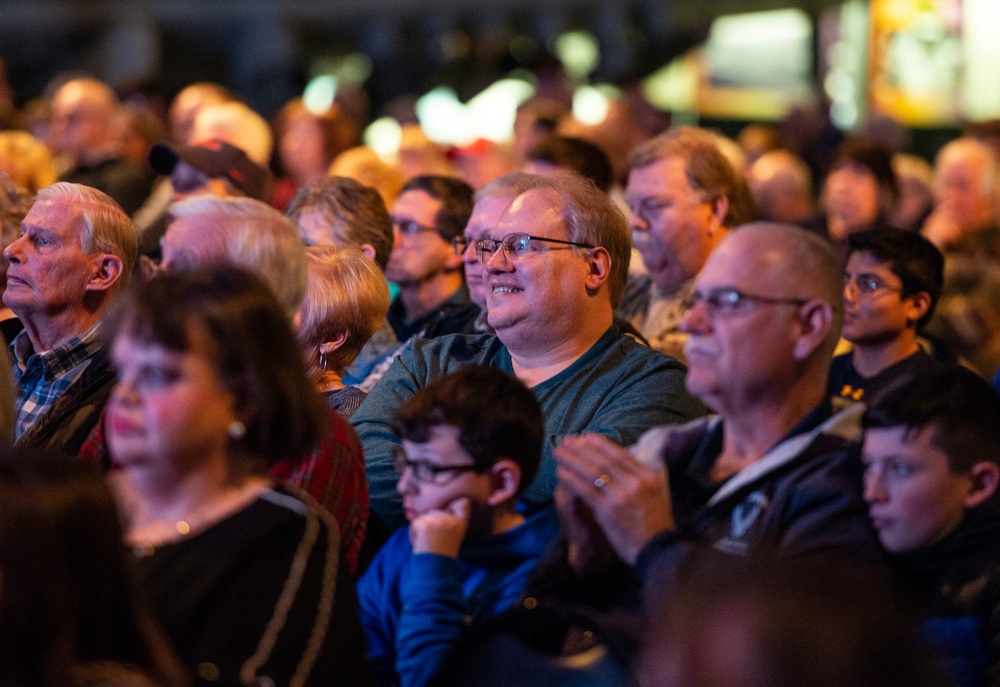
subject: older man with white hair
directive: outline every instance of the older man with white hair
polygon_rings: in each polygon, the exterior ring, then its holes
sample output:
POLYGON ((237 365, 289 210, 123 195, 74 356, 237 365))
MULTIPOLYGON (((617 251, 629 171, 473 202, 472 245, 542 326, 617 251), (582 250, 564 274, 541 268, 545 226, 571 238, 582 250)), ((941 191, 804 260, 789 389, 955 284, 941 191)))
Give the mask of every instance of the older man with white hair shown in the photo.
POLYGON ((93 188, 61 182, 42 189, 21 225, 21 237, 7 246, 3 254, 9 265, 3 301, 20 319, 25 329, 10 343, 16 392, 15 445, 38 446, 74 454, 93 426, 97 423, 115 379, 99 332, 102 319, 113 298, 129 280, 138 249, 135 230, 127 215, 109 196, 93 188))

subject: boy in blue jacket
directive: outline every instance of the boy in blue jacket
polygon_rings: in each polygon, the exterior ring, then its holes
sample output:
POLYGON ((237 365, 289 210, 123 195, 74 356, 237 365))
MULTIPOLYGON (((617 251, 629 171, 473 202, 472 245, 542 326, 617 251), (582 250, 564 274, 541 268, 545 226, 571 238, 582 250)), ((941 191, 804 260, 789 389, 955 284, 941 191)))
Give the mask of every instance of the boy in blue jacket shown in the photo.
POLYGON ((948 673, 961 685, 1000 684, 1000 513, 997 494, 1000 470, 1000 397, 986 382, 964 368, 946 367, 915 375, 877 396, 863 418, 865 433, 862 458, 865 466, 865 493, 870 519, 883 547, 892 555, 899 585, 918 603, 923 619, 922 629, 948 673))
POLYGON ((542 413, 534 395, 515 378, 492 367, 470 366, 430 383, 400 408, 395 425, 403 444, 397 455, 398 486, 409 525, 394 532, 357 584, 358 597, 376 684, 423 687, 440 669, 469 629, 517 602, 536 563, 558 533, 558 520, 552 507, 525 518, 515 508, 517 494, 535 477, 541 457, 544 428, 542 413))

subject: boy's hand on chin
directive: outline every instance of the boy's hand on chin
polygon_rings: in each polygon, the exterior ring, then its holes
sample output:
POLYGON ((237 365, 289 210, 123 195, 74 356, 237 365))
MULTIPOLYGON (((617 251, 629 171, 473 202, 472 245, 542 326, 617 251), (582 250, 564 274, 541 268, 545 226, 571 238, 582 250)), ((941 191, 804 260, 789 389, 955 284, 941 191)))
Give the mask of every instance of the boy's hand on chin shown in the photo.
POLYGON ((415 518, 410 524, 410 538, 414 553, 430 553, 457 558, 469 524, 471 509, 471 502, 466 496, 451 501, 443 510, 434 510, 415 518))

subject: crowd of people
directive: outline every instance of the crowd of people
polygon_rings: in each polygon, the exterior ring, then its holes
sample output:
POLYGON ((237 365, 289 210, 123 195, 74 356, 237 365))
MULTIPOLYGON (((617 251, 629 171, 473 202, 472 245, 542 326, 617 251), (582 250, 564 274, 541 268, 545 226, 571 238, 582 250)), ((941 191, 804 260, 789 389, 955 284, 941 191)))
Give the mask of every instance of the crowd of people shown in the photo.
POLYGON ((690 125, 649 132, 627 146, 575 121, 559 103, 532 99, 519 108, 514 142, 446 150, 410 127, 395 163, 357 144, 362 122, 337 104, 319 115, 295 99, 269 122, 220 85, 197 82, 178 93, 159 126, 139 127, 111 87, 86 76, 56 82, 32 127, 0 132, 0 217, 4 278, 0 327, 10 355, 0 357, 0 441, 8 447, 0 459, 0 684, 18 687, 240 685, 662 684, 669 685, 1000 685, 1000 212, 1000 122, 978 123, 943 147, 932 164, 869 137, 849 137, 824 157, 781 140, 776 129, 753 124, 736 140, 690 125))

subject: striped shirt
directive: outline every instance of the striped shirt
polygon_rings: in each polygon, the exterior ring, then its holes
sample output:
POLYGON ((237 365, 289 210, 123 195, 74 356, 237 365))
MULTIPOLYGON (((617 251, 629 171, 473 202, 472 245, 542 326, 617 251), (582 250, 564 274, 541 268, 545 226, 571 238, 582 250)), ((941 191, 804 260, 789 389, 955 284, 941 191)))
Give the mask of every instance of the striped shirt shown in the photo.
POLYGON ((92 357, 101 347, 100 321, 80 335, 48 351, 36 353, 26 331, 22 331, 9 346, 13 362, 13 379, 17 396, 15 407, 17 416, 15 426, 15 442, 52 408, 61 395, 83 375, 92 357))

